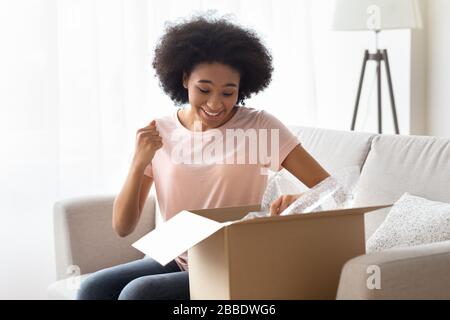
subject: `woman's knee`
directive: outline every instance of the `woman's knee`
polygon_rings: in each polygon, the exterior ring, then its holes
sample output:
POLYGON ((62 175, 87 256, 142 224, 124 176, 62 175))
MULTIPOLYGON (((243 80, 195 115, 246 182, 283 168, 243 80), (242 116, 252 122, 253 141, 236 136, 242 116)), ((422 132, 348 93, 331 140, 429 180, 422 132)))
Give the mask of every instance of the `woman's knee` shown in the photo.
POLYGON ((77 300, 104 300, 117 299, 117 298, 121 290, 113 290, 112 281, 113 283, 114 279, 109 273, 107 269, 95 272, 90 275, 83 281, 82 281, 79 289, 77 293, 77 300))
POLYGON ((175 273, 154 275, 139 278, 132 281, 124 287, 119 296, 119 300, 156 300, 189 299, 189 285, 187 272, 177 272, 175 273))

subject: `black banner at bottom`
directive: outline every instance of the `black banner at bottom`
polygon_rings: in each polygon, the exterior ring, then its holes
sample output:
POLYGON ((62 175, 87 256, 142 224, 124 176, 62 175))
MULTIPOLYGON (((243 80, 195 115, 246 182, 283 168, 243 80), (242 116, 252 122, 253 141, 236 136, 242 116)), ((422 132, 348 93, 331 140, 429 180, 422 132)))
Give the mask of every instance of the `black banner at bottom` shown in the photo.
MULTIPOLYGON (((9 315, 19 316, 23 314, 28 314, 34 316, 55 314, 59 317, 65 317, 85 319, 90 319, 94 316, 115 316, 126 319, 136 316, 145 319, 166 319, 170 320, 185 319, 259 319, 263 320, 294 319, 304 318, 308 315, 319 317, 330 313, 334 316, 341 315, 356 315, 360 309, 363 314, 385 314, 382 309, 388 308, 390 317, 397 313, 403 317, 408 313, 416 315, 421 311, 429 308, 424 302, 410 301, 302 301, 298 300, 286 301, 257 301, 253 300, 227 301, 210 300, 206 301, 59 301, 5 300, 0 302, 0 308, 9 315)), ((433 302, 431 307, 436 310, 440 307, 444 310, 448 310, 449 302, 433 302)))

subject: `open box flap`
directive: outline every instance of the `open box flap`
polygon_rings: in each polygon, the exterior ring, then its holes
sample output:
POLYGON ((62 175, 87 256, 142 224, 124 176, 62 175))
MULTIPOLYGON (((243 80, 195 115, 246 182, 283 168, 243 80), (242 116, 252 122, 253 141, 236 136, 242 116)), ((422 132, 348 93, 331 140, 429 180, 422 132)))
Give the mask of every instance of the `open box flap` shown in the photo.
POLYGON ((220 223, 215 221, 187 211, 182 211, 161 225, 132 244, 132 246, 160 263, 160 264, 165 265, 204 239, 205 239, 231 222, 220 223))
MULTIPOLYGON (((391 205, 386 205, 382 206, 377 206, 356 208, 336 210, 286 216, 267 217, 242 221, 238 220, 225 222, 218 222, 208 218, 208 211, 202 209, 204 216, 184 210, 135 242, 132 246, 149 256, 163 265, 167 264, 181 254, 224 227, 236 223, 261 223, 278 220, 321 218, 333 215, 361 214, 388 207, 391 205)), ((214 214, 217 214, 217 209, 211 209, 214 214)), ((225 211, 228 208, 221 208, 225 211)), ((233 212, 233 216, 235 219, 235 213, 233 212)))

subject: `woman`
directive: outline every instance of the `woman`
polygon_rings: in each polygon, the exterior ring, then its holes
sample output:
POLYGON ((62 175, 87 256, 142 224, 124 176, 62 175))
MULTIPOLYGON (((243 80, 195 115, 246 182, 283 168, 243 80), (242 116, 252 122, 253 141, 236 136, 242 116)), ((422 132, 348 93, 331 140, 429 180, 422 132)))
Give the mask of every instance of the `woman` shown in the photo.
MULTIPOLYGON (((123 188, 115 200, 113 211, 113 228, 122 238, 132 233, 137 224, 151 186, 155 184, 159 206, 166 221, 182 210, 233 206, 260 203, 267 183, 267 169, 279 170, 285 168, 306 185, 311 188, 330 175, 304 150, 298 140, 278 119, 266 112, 243 106, 245 99, 267 87, 270 82, 273 69, 271 56, 255 33, 222 19, 215 20, 203 17, 197 17, 168 27, 156 49, 153 64, 163 89, 177 105, 189 104, 189 108, 181 108, 169 116, 151 121, 149 125, 137 131, 135 153, 129 173, 123 188), (264 147, 271 150, 270 157, 264 147)), ((146 258, 96 272, 83 282, 78 295, 78 299, 189 299, 188 261, 186 253, 164 267, 150 258, 146 258)), ((298 195, 284 195, 271 204, 271 215, 277 215, 296 199, 298 195)))

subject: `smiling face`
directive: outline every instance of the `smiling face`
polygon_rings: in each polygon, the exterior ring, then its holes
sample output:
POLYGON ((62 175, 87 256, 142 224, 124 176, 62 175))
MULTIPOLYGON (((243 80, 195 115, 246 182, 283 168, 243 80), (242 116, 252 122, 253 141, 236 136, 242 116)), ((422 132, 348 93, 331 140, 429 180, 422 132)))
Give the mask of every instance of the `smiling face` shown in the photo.
POLYGON ((184 120, 189 127, 193 125, 195 121, 201 121, 202 127, 202 131, 218 127, 226 123, 233 116, 236 111, 234 107, 237 103, 238 97, 240 79, 240 75, 238 71, 226 65, 218 63, 203 63, 196 66, 188 77, 184 74, 183 81, 183 85, 188 91, 190 108, 185 111, 184 120))

